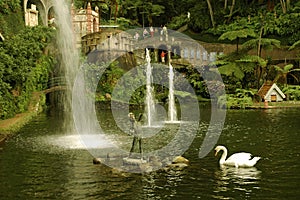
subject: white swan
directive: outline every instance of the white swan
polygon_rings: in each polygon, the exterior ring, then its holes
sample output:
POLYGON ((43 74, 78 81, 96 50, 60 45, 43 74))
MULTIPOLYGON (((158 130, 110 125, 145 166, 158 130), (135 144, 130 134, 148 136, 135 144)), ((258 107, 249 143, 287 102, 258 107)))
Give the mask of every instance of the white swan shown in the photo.
POLYGON ((226 160, 227 154, 228 151, 227 151, 226 147, 222 146, 217 146, 215 149, 215 155, 216 157, 219 151, 223 151, 223 153, 219 161, 219 164, 222 165, 239 167, 252 167, 256 164, 259 159, 260 161, 260 157, 254 157, 249 153, 242 152, 240 153, 236 153, 232 155, 228 158, 226 160))

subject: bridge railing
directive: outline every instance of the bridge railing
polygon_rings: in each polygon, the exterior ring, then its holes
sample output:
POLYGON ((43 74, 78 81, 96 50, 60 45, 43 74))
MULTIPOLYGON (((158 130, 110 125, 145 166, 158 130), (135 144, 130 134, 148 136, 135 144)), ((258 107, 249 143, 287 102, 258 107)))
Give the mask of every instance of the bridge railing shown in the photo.
POLYGON ((65 86, 66 84, 66 82, 65 77, 61 76, 57 77, 55 77, 51 78, 48 82, 48 88, 54 87, 57 86, 65 86))

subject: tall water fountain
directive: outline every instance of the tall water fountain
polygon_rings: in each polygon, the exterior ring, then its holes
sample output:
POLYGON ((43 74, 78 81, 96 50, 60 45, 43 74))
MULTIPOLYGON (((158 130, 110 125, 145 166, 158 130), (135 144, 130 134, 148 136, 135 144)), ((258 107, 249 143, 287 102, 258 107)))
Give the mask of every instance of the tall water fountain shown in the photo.
POLYGON ((147 118, 147 126, 153 126, 156 114, 155 103, 153 96, 152 77, 152 70, 150 54, 148 49, 146 47, 146 62, 147 60, 146 69, 146 88, 145 111, 147 118))
POLYGON ((177 114, 175 102, 174 91, 174 74, 173 65, 172 67, 171 62, 169 62, 169 92, 168 99, 169 97, 168 112, 168 122, 174 123, 172 122, 177 122, 177 114))
MULTIPOLYGON (((92 89, 87 87, 86 78, 82 72, 83 66, 79 70, 79 50, 76 45, 76 37, 73 29, 71 15, 70 11, 71 11, 68 1, 60 0, 53 0, 56 16, 55 20, 57 27, 57 33, 58 47, 61 56, 60 63, 60 67, 65 76, 67 89, 65 90, 66 96, 64 100, 65 109, 64 128, 64 135, 56 138, 55 141, 64 145, 65 148, 81 148, 96 149, 100 147, 102 148, 111 146, 111 144, 99 130, 96 117, 93 99, 89 97, 88 91, 92 89), (68 141, 63 143, 59 141, 68 141)), ((91 84, 95 85, 96 83, 91 84)))
POLYGON ((57 26, 57 35, 58 47, 61 56, 60 61, 60 69, 65 77, 67 89, 65 91, 64 108, 65 116, 64 121, 65 131, 69 132, 73 131, 73 124, 71 102, 72 104, 72 89, 76 73, 79 67, 79 52, 77 47, 76 49, 76 41, 75 36, 72 25, 72 21, 70 13, 70 8, 66 1, 60 0, 54 0, 54 9, 56 14, 55 17, 55 22, 57 26))

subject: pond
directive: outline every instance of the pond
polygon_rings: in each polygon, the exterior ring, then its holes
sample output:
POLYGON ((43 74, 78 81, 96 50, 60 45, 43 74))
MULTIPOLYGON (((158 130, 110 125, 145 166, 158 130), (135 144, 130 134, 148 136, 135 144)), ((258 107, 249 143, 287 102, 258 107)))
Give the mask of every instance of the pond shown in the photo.
MULTIPOLYGON (((78 135, 65 133, 62 130, 61 117, 48 114, 42 114, 24 128, 16 135, 0 146, 0 199, 131 199, 279 199, 297 199, 300 195, 298 187, 300 183, 300 171, 299 134, 300 108, 257 110, 228 110, 224 127, 218 143, 226 146, 229 150, 229 155, 235 152, 244 151, 263 157, 254 168, 220 168, 218 164, 219 156, 215 157, 213 150, 205 157, 201 159, 198 157, 199 149, 202 143, 209 124, 210 114, 210 109, 203 105, 201 109, 201 121, 195 138, 183 156, 190 160, 190 166, 182 170, 160 170, 142 174, 119 171, 104 165, 94 165, 92 161, 93 157, 78 140, 78 135)), ((112 114, 101 109, 101 116, 105 119, 101 123, 109 130, 117 130, 113 125, 112 114)), ((120 134, 116 132, 110 134, 124 143, 124 148, 129 148, 132 138, 125 134, 120 134)))

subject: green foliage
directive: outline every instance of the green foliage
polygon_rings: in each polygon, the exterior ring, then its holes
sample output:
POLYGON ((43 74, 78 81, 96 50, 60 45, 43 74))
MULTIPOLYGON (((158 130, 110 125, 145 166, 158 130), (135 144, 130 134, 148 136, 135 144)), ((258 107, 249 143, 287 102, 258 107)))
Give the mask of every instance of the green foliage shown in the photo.
POLYGON ((117 83, 124 73, 124 70, 119 67, 117 61, 110 63, 87 64, 84 65, 85 77, 87 81, 87 90, 91 92, 92 93, 96 92, 95 100, 97 101, 101 101, 108 100, 104 97, 108 94, 111 95, 117 83))
MULTIPOLYGON (((209 92, 205 82, 202 77, 200 73, 193 67, 190 66, 185 69, 187 69, 185 77, 189 82, 193 88, 196 94, 197 95, 205 98, 209 98, 209 92)), ((199 70, 201 70, 200 68, 199 70)))
POLYGON ((287 95, 289 100, 300 100, 300 86, 294 85, 288 85, 282 89, 283 93, 287 95))
POLYGON ((277 82, 280 78, 283 78, 284 80, 284 84, 287 84, 287 75, 289 74, 297 81, 299 81, 298 77, 292 74, 291 73, 291 72, 296 71, 300 71, 300 69, 296 68, 298 69, 292 69, 294 68, 293 64, 288 64, 286 65, 282 68, 278 66, 274 66, 275 69, 278 73, 276 77, 273 82, 277 82))
POLYGON ((0 0, 0 13, 7 14, 11 11, 14 12, 21 8, 21 1, 19 0, 0 0))
POLYGON ((168 27, 171 29, 175 30, 178 29, 184 25, 188 22, 187 15, 185 14, 184 14, 177 16, 173 17, 171 21, 168 23, 168 27))
POLYGON ((233 41, 231 40, 235 40, 239 38, 256 37, 256 34, 253 29, 239 29, 241 30, 236 30, 228 31, 222 34, 219 38, 219 40, 225 40, 227 39, 233 41))
POLYGON ((33 91, 39 91, 46 88, 48 81, 48 75, 53 63, 53 59, 49 56, 43 54, 44 50, 51 41, 54 35, 53 30, 47 27, 35 27, 33 28, 27 27, 18 34, 14 35, 0 44, 0 58, 1 62, 0 67, 0 89, 1 93, 0 106, 0 118, 5 118, 10 117, 16 113, 18 113, 26 111, 31 95, 33 91))
POLYGON ((244 109, 249 106, 252 106, 253 104, 253 98, 255 94, 256 91, 252 90, 240 89, 236 89, 235 94, 228 94, 221 96, 218 100, 218 105, 221 107, 225 107, 231 109, 244 109), (226 105, 223 104, 226 102, 226 105))
POLYGON ((300 46, 300 40, 299 40, 293 44, 292 45, 289 49, 290 50, 291 50, 299 46, 300 46))
POLYGON ((209 12, 206 6, 206 2, 204 1, 199 1, 190 8, 191 18, 188 25, 193 31, 197 32, 201 32, 207 30, 211 27, 211 23, 209 15, 209 12))
MULTIPOLYGON (((241 68, 240 68, 238 63, 234 62, 227 62, 227 63, 219 67, 218 68, 219 72, 224 75, 229 76, 235 76, 237 79, 242 80, 245 74, 244 73, 241 68)), ((217 61, 216 64, 218 64, 217 61)))
POLYGON ((6 39, 13 35, 17 33, 25 27, 23 9, 22 11, 21 5, 20 7, 21 3, 19 0, 14 0, 10 1, 6 0, 0 0, 0 32, 6 39))
POLYGON ((261 47, 267 50, 273 50, 273 47, 280 48, 280 44, 281 42, 279 40, 266 38, 254 38, 256 39, 251 39, 244 43, 243 44, 242 46, 247 49, 254 49, 258 48, 258 44, 260 43, 261 47))
POLYGON ((227 84, 232 84, 236 86, 238 86, 235 81, 244 82, 248 82, 244 79, 250 80, 254 76, 253 72, 257 66, 258 65, 265 65, 264 60, 256 56, 251 56, 242 51, 239 53, 234 53, 226 55, 224 55, 218 58, 218 59, 214 64, 218 67, 218 71, 219 71, 221 75, 224 75, 223 79, 227 80, 227 84))

